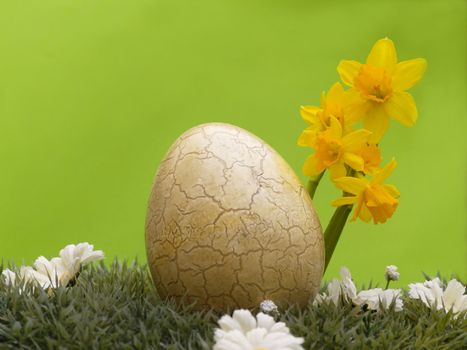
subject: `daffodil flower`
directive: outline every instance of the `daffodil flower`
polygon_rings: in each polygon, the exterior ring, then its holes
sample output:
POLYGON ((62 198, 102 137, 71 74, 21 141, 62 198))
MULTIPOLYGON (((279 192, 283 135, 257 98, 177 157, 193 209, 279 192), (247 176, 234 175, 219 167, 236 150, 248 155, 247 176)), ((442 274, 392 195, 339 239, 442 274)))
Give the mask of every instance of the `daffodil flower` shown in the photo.
POLYGON ((309 146, 314 140, 318 133, 325 131, 330 125, 332 116, 338 119, 344 129, 344 135, 351 131, 352 120, 346 116, 345 110, 348 104, 346 93, 340 83, 335 83, 329 90, 327 94, 323 91, 320 101, 320 106, 301 106, 300 113, 304 121, 309 125, 302 133, 297 142, 299 146, 309 146))
POLYGON ((354 118, 364 118, 364 128, 373 132, 370 141, 378 144, 388 127, 390 118, 395 119, 406 126, 413 126, 417 119, 417 108, 412 95, 405 91, 413 86, 423 76, 427 65, 426 60, 419 58, 398 62, 396 51, 392 40, 385 38, 377 41, 373 47, 364 64, 350 60, 344 60, 339 63, 337 69, 343 82, 352 88, 348 91, 350 102, 349 113, 354 118))
POLYGON ((398 205, 399 192, 393 185, 383 184, 384 180, 390 175, 397 165, 394 159, 382 169, 376 173, 371 180, 363 178, 347 177, 338 178, 334 180, 335 185, 350 195, 339 198, 333 201, 332 205, 337 206, 352 205, 356 204, 353 216, 353 221, 358 217, 367 222, 373 218, 374 223, 383 223, 392 216, 398 205))
POLYGON ((306 176, 316 176, 323 172, 326 168, 329 169, 332 179, 342 177, 346 175, 346 169, 345 164, 358 171, 363 171, 364 163, 363 158, 356 153, 368 140, 371 134, 368 130, 360 129, 343 136, 342 124, 333 116, 331 116, 330 128, 318 134, 310 146, 315 152, 306 159, 303 170, 306 176))

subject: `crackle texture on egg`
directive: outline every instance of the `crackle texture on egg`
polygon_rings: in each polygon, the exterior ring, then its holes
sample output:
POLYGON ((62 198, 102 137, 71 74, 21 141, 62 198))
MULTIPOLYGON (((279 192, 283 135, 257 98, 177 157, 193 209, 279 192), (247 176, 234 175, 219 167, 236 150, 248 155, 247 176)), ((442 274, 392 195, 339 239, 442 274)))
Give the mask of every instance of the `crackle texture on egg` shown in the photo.
POLYGON ((318 291, 324 267, 324 243, 320 224, 308 194, 288 164, 266 143, 243 129, 227 124, 213 123, 198 126, 187 131, 174 143, 160 164, 150 198, 146 226, 146 244, 149 266, 157 289, 161 297, 172 297, 179 301, 196 302, 197 309, 213 307, 218 310, 257 307, 262 300, 270 299, 282 307, 294 302, 304 306, 318 291))

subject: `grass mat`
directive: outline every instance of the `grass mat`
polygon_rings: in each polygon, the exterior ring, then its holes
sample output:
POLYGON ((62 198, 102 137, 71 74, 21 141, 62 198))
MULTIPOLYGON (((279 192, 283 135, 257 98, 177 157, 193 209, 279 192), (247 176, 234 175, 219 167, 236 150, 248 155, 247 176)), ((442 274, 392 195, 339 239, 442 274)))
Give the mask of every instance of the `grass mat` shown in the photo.
MULTIPOLYGON (((213 342, 213 331, 220 315, 212 311, 204 312, 193 311, 189 306, 180 307, 171 301, 160 300, 153 286, 147 267, 138 264, 114 261, 109 268, 103 264, 85 268, 80 275, 75 286, 68 288, 60 288, 51 294, 39 289, 34 290, 29 286, 22 292, 16 287, 9 287, 0 282, 0 349, 211 349, 213 342)), ((294 335, 304 337, 305 349, 467 349, 467 320, 463 317, 453 318, 451 314, 428 308, 419 301, 404 297, 404 310, 400 312, 388 311, 377 313, 360 311, 350 305, 342 307, 325 304, 315 307, 311 303, 305 308, 292 307, 282 312, 280 319, 286 323, 294 335)))

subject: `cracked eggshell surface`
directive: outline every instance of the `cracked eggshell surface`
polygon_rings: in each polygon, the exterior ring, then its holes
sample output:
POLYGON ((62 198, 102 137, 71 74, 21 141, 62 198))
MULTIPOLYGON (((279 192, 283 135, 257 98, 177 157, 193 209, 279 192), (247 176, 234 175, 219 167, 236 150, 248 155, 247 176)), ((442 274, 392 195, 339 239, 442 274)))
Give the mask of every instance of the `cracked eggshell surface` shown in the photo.
POLYGON ((169 150, 159 167, 150 197, 146 225, 146 245, 149 267, 158 292, 162 298, 172 297, 179 301, 195 302, 198 309, 213 307, 218 310, 237 308, 255 308, 265 299, 270 299, 280 306, 296 303, 304 305, 318 293, 324 266, 324 243, 320 224, 309 196, 290 166, 265 142, 241 128, 226 124, 212 123, 192 128, 179 137, 169 150))

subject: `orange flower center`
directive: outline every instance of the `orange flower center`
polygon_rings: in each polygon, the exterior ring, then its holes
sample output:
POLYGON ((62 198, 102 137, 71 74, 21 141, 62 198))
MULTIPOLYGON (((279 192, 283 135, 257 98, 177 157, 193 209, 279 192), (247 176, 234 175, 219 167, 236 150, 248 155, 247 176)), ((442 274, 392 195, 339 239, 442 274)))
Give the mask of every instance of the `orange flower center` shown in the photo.
POLYGON ((342 148, 343 146, 340 140, 332 138, 328 136, 324 135, 320 135, 316 142, 316 157, 327 167, 333 164, 340 159, 342 152, 342 148))
POLYGON ((385 102, 392 94, 392 82, 391 77, 384 68, 376 67, 365 64, 363 64, 354 80, 354 87, 361 92, 361 93, 366 99, 381 103, 385 102))

